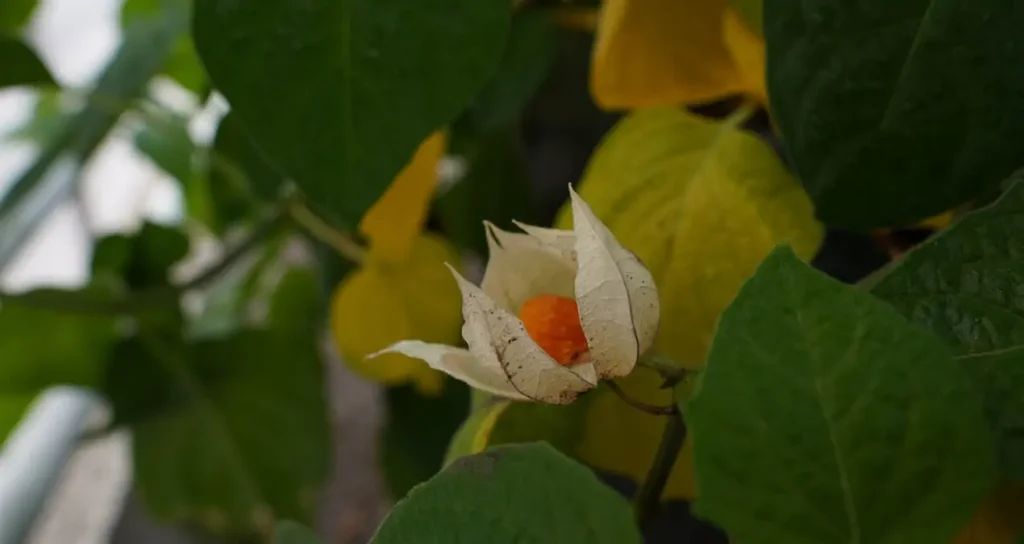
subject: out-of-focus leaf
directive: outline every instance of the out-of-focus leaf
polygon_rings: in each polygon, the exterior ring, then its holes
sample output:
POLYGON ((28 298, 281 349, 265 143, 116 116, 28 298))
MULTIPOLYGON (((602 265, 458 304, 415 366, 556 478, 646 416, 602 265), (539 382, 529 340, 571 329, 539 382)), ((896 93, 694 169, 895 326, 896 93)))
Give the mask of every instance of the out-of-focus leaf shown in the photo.
POLYGON ((1024 141, 1024 74, 1006 67, 1024 64, 1024 48, 1015 47, 1024 23, 1024 12, 1015 4, 997 0, 980 0, 968 3, 945 0, 902 2, 852 2, 773 0, 765 4, 764 31, 768 46, 771 111, 794 167, 815 204, 817 216, 830 226, 850 228, 904 227, 983 195, 1021 166, 1018 142, 1024 141))
POLYGON ((208 338, 190 344, 162 330, 143 331, 131 347, 112 361, 121 367, 107 373, 106 392, 113 402, 116 420, 132 424, 136 487, 151 513, 163 520, 197 522, 216 533, 254 530, 268 537, 277 518, 311 519, 319 486, 325 481, 329 466, 329 439, 324 379, 311 315, 316 302, 301 293, 316 291, 312 276, 300 281, 310 286, 296 290, 296 282, 287 282, 288 292, 270 306, 271 317, 281 310, 287 319, 271 319, 267 327, 243 329, 220 338, 208 338), (293 304, 304 304, 307 310, 302 312, 293 304))
POLYGON ((429 206, 437 189, 437 174, 438 164, 447 146, 447 136, 442 132, 435 132, 422 143, 410 161, 398 175, 378 201, 368 210, 360 223, 360 232, 368 239, 371 250, 377 259, 394 263, 400 263, 408 259, 414 243, 423 229, 429 206))
POLYGON ((1008 484, 1004 483, 997 486, 988 496, 977 511, 971 521, 952 542, 952 544, 1014 544, 1018 538, 1024 538, 1024 484, 1018 483, 1008 484))
POLYGON ((550 16, 545 10, 528 9, 517 13, 513 16, 509 34, 499 63, 490 79, 483 87, 464 114, 462 119, 470 122, 480 130, 486 132, 504 127, 513 122, 543 82, 552 66, 555 50, 555 31, 550 16))
POLYGON ((122 372, 109 375, 120 380, 107 382, 118 420, 132 422, 136 485, 150 512, 162 519, 199 522, 214 532, 249 529, 267 532, 277 515, 309 520, 315 503, 316 489, 327 476, 329 450, 322 370, 313 336, 291 338, 261 330, 244 330, 223 338, 202 340, 190 346, 151 342, 131 360, 119 366, 122 372), (134 379, 128 384, 123 373, 131 365, 135 365, 134 379), (141 414, 127 411, 145 409, 141 414))
POLYGON ((466 417, 469 406, 469 388, 463 383, 447 378, 442 395, 436 396, 423 396, 411 386, 390 387, 386 389, 387 407, 387 421, 384 427, 381 440, 381 465, 392 499, 397 500, 403 498, 413 486, 427 480, 441 469, 446 451, 452 436, 466 417))
POLYGON ((457 460, 428 482, 415 489, 391 511, 371 541, 375 544, 482 542, 501 544, 539 544, 556 542, 562 544, 639 544, 641 539, 632 517, 628 502, 598 480, 591 471, 543 444, 529 444, 494 448, 486 452, 457 460))
POLYGON ((1024 176, 1018 173, 1015 184, 993 205, 963 217, 960 221, 907 254, 872 286, 872 293, 887 301, 914 323, 931 331, 949 344, 981 398, 1003 477, 1024 482, 1024 332, 1023 301, 1017 296, 1024 267, 1024 241, 1020 236, 1024 222, 1024 176))
POLYGON ((137 232, 130 235, 118 234, 107 236, 97 242, 93 252, 92 268, 93 274, 113 274, 123 278, 127 287, 133 290, 137 290, 170 285, 169 269, 186 256, 189 250, 189 240, 181 230, 172 227, 146 222, 137 232))
POLYGON ((278 523, 276 527, 273 540, 274 544, 322 544, 322 541, 308 528, 298 523, 291 520, 285 520, 278 523))
POLYGON ((104 363, 115 336, 115 320, 102 314, 77 313, 45 308, 41 301, 59 299, 64 301, 97 300, 105 299, 106 290, 94 286, 79 292, 69 292, 51 289, 34 291, 20 296, 26 298, 35 297, 37 305, 7 300, 0 301, 0 443, 23 415, 24 410, 38 393, 51 386, 63 384, 90 387, 98 385, 104 363))
MULTIPOLYGON (((659 108, 635 112, 616 126, 593 156, 578 192, 623 244, 637 255, 652 272, 661 296, 661 326, 654 350, 691 367, 701 366, 720 314, 776 243, 789 242, 804 259, 813 257, 823 238, 823 229, 814 219, 809 199, 772 150, 762 141, 731 123, 706 120, 682 110, 659 108)), ((559 215, 558 227, 570 228, 572 215, 566 206, 559 215)))
POLYGON ((60 132, 73 116, 61 102, 61 92, 53 90, 48 91, 44 90, 39 94, 32 116, 26 123, 4 135, 5 139, 30 142, 41 145, 54 139, 60 132))
MULTIPOLYGON (((545 440, 564 453, 598 470, 627 478, 638 485, 645 478, 663 434, 665 418, 640 411, 627 405, 613 392, 602 385, 583 396, 569 406, 556 406, 500 400, 482 403, 465 422, 453 439, 447 456, 448 462, 460 456, 480 452, 491 445, 545 440)), ((660 388, 662 381, 655 373, 639 370, 615 382, 632 397, 654 405, 668 405, 672 400, 671 391, 660 388)), ((665 500, 691 499, 697 494, 693 472, 692 445, 687 442, 669 478, 664 495, 665 500)))
POLYGON ((331 220, 353 227, 406 165, 425 138, 454 119, 463 110, 493 71, 505 42, 511 6, 507 0, 443 0, 429 5, 401 0, 312 1, 302 5, 289 0, 250 2, 210 0, 196 3, 193 32, 203 63, 218 89, 222 91, 257 146, 306 193, 313 207, 331 220))
POLYGON ((481 226, 485 219, 502 228, 514 230, 513 219, 532 224, 537 222, 536 209, 532 201, 525 168, 525 154, 519 131, 507 128, 489 133, 457 132, 453 136, 451 154, 466 165, 465 176, 436 200, 436 212, 445 233, 457 247, 474 250, 483 256, 487 249, 485 230, 481 226))
POLYGON ((698 2, 681 2, 674 0, 606 0, 602 6, 591 70, 591 91, 597 104, 606 109, 629 109, 708 102, 733 94, 747 94, 764 102, 764 83, 746 75, 734 59, 746 59, 757 54, 747 49, 763 49, 763 44, 759 39, 726 41, 723 31, 725 14, 732 9, 727 0, 705 0, 698 2))
POLYGON ((4 268, 43 219, 70 194, 83 163, 104 139, 132 100, 142 94, 148 81, 158 70, 174 42, 187 28, 187 13, 171 4, 157 19, 139 21, 126 30, 124 41, 112 60, 103 71, 85 107, 78 112, 44 145, 37 159, 10 187, 0 204, 0 269, 4 268))
POLYGON ((193 141, 188 128, 189 118, 174 112, 157 110, 150 113, 141 127, 135 134, 134 141, 136 148, 162 170, 176 179, 181 186, 189 216, 218 232, 220 226, 208 181, 201 170, 202 157, 199 149, 193 141))
POLYGON ((37 6, 37 0, 4 0, 0 5, 0 33, 18 34, 28 21, 37 6))
POLYGON ((208 169, 206 176, 215 217, 217 218, 216 231, 221 231, 227 226, 250 218, 261 202, 273 200, 278 197, 285 183, 285 178, 266 161, 247 136, 234 113, 230 112, 220 121, 207 163, 208 169))
POLYGON ((459 256, 446 241, 431 235, 422 235, 415 241, 408 261, 397 264, 377 261, 371 252, 364 266, 348 275, 333 294, 330 313, 330 325, 333 339, 347 365, 360 375, 391 385, 413 382, 422 392, 437 392, 443 384, 443 374, 431 369, 422 361, 399 354, 385 354, 370 360, 365 357, 401 340, 416 339, 428 342, 455 344, 460 343, 460 327, 462 322, 461 295, 456 283, 443 263, 458 264, 459 256))
POLYGON ((856 287, 844 285, 811 269, 784 245, 771 253, 722 315, 696 394, 680 403, 695 445, 695 462, 700 492, 695 511, 724 528, 735 540, 749 543, 806 542, 947 542, 965 525, 995 481, 994 457, 980 407, 964 373, 940 340, 909 322, 884 303, 856 287))
POLYGON ((149 115, 140 129, 135 133, 134 140, 136 147, 156 165, 187 187, 189 180, 194 175, 193 158, 196 152, 196 147, 191 138, 188 128, 188 118, 172 112, 160 112, 149 115))
MULTIPOLYGON (((185 88, 197 94, 201 94, 206 84, 205 73, 194 47, 191 36, 183 33, 174 43, 161 72, 169 77, 185 88)), ((168 4, 177 2, 184 9, 191 9, 192 0, 126 0, 122 5, 121 16, 121 22, 122 28, 127 28, 136 21, 142 18, 150 18, 159 17, 162 9, 168 4)))
POLYGON ((761 104, 767 104, 768 100, 766 84, 766 59, 764 39, 756 33, 735 9, 727 8, 723 16, 723 38, 731 56, 739 77, 749 96, 755 99, 761 104))
POLYGON ((15 86, 50 85, 57 85, 49 71, 33 50, 17 38, 0 34, 0 58, 3 62, 0 66, 0 88, 15 86))

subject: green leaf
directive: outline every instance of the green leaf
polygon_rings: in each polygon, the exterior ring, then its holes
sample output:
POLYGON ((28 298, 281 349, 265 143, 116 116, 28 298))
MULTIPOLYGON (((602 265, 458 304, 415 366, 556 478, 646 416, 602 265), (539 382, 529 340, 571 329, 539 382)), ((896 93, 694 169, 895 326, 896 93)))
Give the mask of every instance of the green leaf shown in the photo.
POLYGON ((135 147, 161 169, 178 180, 186 187, 193 176, 193 158, 196 152, 196 147, 191 138, 188 128, 188 117, 172 112, 155 112, 147 117, 146 121, 134 137, 135 147))
POLYGON ((464 109, 492 71, 503 49, 511 5, 505 0, 441 0, 428 4, 406 0, 315 0, 301 4, 286 0, 251 2, 212 0, 196 3, 193 34, 206 69, 260 150, 298 185, 327 216, 354 227, 365 211, 378 199, 427 136, 456 117, 464 109))
POLYGON ((120 421, 132 422, 136 485, 150 512, 169 521, 198 521, 216 533, 254 528, 265 532, 276 515, 308 520, 312 514, 318 486, 325 480, 329 466, 329 443, 321 364, 311 337, 297 341, 262 330, 244 330, 220 339, 208 339, 186 346, 144 339, 145 356, 131 360, 138 368, 134 382, 109 382, 117 387, 108 391, 120 421), (145 403, 140 390, 149 392, 146 398, 173 401, 166 404, 145 403), (142 414, 126 411, 145 408, 142 414))
POLYGON ((547 77, 554 60, 556 41, 555 27, 548 12, 537 9, 526 9, 515 14, 502 55, 494 73, 477 95, 463 116, 464 120, 471 122, 482 131, 490 131, 513 123, 547 77))
POLYGON ((535 543, 640 544, 640 536, 634 524, 628 503, 611 489, 601 484, 590 470, 565 457, 546 444, 530 444, 494 448, 483 453, 458 459, 430 481, 412 490, 406 499, 397 504, 385 520, 372 540, 374 544, 477 542, 520 544, 535 543))
POLYGON ((908 543, 947 542, 965 525, 994 482, 993 456, 975 395, 944 344, 909 323, 887 305, 860 290, 831 279, 803 264, 787 246, 773 250, 722 316, 701 381, 692 400, 683 407, 693 436, 699 492, 697 512, 719 525, 736 540, 747 543, 908 543))
MULTIPOLYGON (((196 51, 191 36, 183 34, 175 40, 160 72, 165 74, 186 89, 200 95, 206 86, 206 76, 196 51)), ((191 10, 192 0, 127 0, 122 4, 121 17, 121 28, 128 28, 137 21, 145 19, 153 19, 161 16, 161 10, 166 9, 170 4, 185 10, 191 10)))
POLYGON ((487 133, 463 130, 453 133, 450 154, 462 159, 467 169, 464 177, 435 201, 436 213, 445 233, 457 246, 474 250, 483 256, 487 251, 485 229, 481 228, 482 221, 488 220, 505 229, 518 230, 512 223, 513 219, 533 224, 537 222, 537 213, 531 197, 525 162, 525 154, 519 129, 505 128, 487 133))
POLYGON ((140 21, 126 29, 123 42, 112 60, 104 69, 86 105, 41 146, 41 151, 35 162, 11 184, 0 204, 0 270, 12 259, 42 220, 71 193, 85 159, 90 156, 104 139, 133 100, 139 96, 168 53, 174 40, 187 29, 187 12, 174 9, 175 2, 156 19, 140 21))
POLYGON ((993 205, 969 215, 909 253, 873 287, 872 292, 888 302, 911 321, 929 330, 947 342, 982 399, 987 420, 994 437, 999 464, 1004 477, 1024 481, 1024 301, 1018 295, 1024 273, 1024 246, 1020 234, 1024 228, 1024 183, 1018 181, 993 205))
POLYGON ((412 487, 430 478, 441 468, 450 439, 467 415, 469 403, 469 388, 463 383, 449 379, 444 382, 443 394, 436 396, 428 396, 421 393, 414 387, 409 385, 386 388, 386 394, 388 418, 382 433, 381 450, 381 466, 392 498, 397 500, 405 496, 412 487))
POLYGON ((115 353, 103 387, 113 405, 116 420, 132 425, 135 475, 137 489, 151 513, 162 520, 198 522, 217 534, 254 530, 268 537, 276 518, 311 519, 317 493, 329 470, 329 439, 323 370, 317 347, 316 300, 302 293, 316 293, 314 277, 289 274, 271 301, 269 324, 260 328, 239 329, 227 335, 188 343, 178 330, 147 327, 115 353))
POLYGON ((260 202, 272 200, 278 196, 285 183, 285 177, 267 162, 249 139, 234 112, 230 112, 221 120, 217 130, 208 163, 209 169, 207 175, 213 208, 220 223, 224 226, 249 218, 260 202))
POLYGON ((322 541, 308 528, 292 520, 285 520, 278 523, 275 531, 273 540, 274 544, 322 544, 322 541))
POLYGON ((1024 15, 1012 2, 989 0, 968 3, 951 0, 918 0, 899 2, 851 2, 780 0, 767 3, 764 16, 771 110, 790 156, 823 221, 838 227, 906 226, 952 208, 995 186, 1021 164, 1017 142, 1024 140, 1024 74, 1006 67, 1024 64, 1024 49, 1017 46, 1024 15))
POLYGON ((45 308, 42 300, 80 301, 84 298, 91 300, 104 296, 106 291, 93 287, 77 292, 48 289, 34 291, 19 295, 20 300, 4 300, 0 309, 0 409, 0 443, 21 417, 25 409, 37 394, 48 387, 61 384, 93 387, 99 383, 103 365, 115 336, 115 320, 107 316, 69 312, 45 308))
POLYGON ((92 262, 92 270, 94 274, 110 273, 122 277, 126 286, 133 290, 166 286, 170 284, 169 272, 171 267, 186 256, 189 250, 189 240, 183 232, 177 228, 146 222, 139 231, 131 235, 114 234, 100 239, 95 245, 92 262))
POLYGON ((0 32, 4 32, 14 34, 20 32, 31 16, 37 5, 37 0, 4 0, 0 5, 0 32))
POLYGON ((27 85, 57 85, 54 79, 44 64, 32 49, 17 38, 0 34, 0 56, 3 60, 3 64, 0 68, 0 88, 27 85))

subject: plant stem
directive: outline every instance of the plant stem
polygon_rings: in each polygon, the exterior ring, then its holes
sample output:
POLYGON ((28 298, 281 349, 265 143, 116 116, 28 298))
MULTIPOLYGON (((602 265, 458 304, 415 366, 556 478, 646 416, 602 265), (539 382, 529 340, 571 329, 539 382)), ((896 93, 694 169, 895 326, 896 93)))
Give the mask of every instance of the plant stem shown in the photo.
POLYGON ((655 415, 672 415, 676 413, 678 409, 675 405, 663 406, 658 406, 645 403, 632 398, 615 382, 608 380, 603 383, 627 404, 639 410, 655 415))
POLYGON ((111 299, 92 296, 79 296, 74 292, 56 292, 46 291, 17 294, 0 293, 0 304, 14 304, 69 313, 110 315, 143 313, 147 310, 175 301, 185 291, 202 287, 217 278, 238 260, 276 232, 284 223, 287 217, 282 211, 276 211, 266 220, 255 227, 244 240, 228 250, 220 260, 180 285, 147 289, 111 299))
POLYGON ((346 259, 357 264, 362 264, 366 258, 366 250, 348 234, 336 229, 324 221, 303 204, 294 200, 289 206, 289 213, 295 222, 315 238, 337 251, 346 259))
POLYGON ((642 526, 658 508, 662 495, 686 437, 686 427, 680 413, 677 411, 672 415, 668 417, 659 446, 647 475, 634 500, 634 511, 638 525, 642 526))

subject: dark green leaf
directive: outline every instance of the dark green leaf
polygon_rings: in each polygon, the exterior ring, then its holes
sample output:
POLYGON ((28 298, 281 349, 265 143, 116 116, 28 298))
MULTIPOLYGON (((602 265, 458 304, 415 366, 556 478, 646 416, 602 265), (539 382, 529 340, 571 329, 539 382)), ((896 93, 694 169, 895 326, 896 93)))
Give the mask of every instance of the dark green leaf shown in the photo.
POLYGON ((214 156, 211 162, 211 182, 218 193, 231 194, 237 193, 252 194, 264 199, 273 199, 278 196, 285 181, 284 176, 266 161, 246 134, 236 115, 231 111, 220 121, 214 143, 214 156))
POLYGON ((183 232, 172 227, 150 223, 145 223, 139 231, 132 235, 111 235, 99 240, 94 250, 92 268, 94 274, 110 273, 122 277, 127 287, 134 290, 170 285, 169 269, 188 254, 189 240, 183 232))
POLYGON ((15 86, 48 85, 57 85, 49 71, 33 50, 17 38, 0 34, 0 59, 3 59, 3 63, 0 67, 0 88, 15 86))
POLYGON ((318 487, 326 477, 329 466, 329 447, 322 370, 313 336, 284 336, 263 330, 244 330, 223 338, 203 340, 192 345, 172 344, 143 338, 144 352, 131 362, 136 366, 133 378, 107 382, 118 421, 133 422, 135 476, 139 490, 150 510, 159 517, 171 520, 197 519, 216 531, 258 528, 269 521, 271 515, 310 520, 318 487))
POLYGON ((508 0, 439 0, 428 4, 406 0, 315 0, 299 4, 290 0, 239 2, 233 0, 209 0, 196 4, 193 33, 205 67, 260 150, 302 188, 322 213, 353 226, 396 176, 428 135, 454 119, 467 105, 494 68, 504 44, 510 9, 508 0))
POLYGON ((428 544, 453 542, 503 544, 553 543, 566 544, 639 544, 641 540, 626 500, 601 483, 590 470, 559 453, 549 445, 537 443, 497 447, 479 454, 460 458, 428 482, 413 489, 406 498, 395 506, 371 541, 376 544, 428 544))
POLYGON ((533 206, 525 168, 525 154, 518 129, 503 129, 486 134, 472 132, 453 132, 450 153, 464 159, 467 169, 464 177, 436 200, 436 212, 444 231, 457 246, 472 249, 483 255, 487 250, 485 231, 481 226, 483 220, 489 220, 504 229, 517 230, 511 222, 514 219, 528 223, 537 223, 535 206, 533 206))
POLYGON ((998 0, 929 0, 854 2, 779 0, 766 3, 764 16, 771 109, 795 168, 815 203, 821 219, 837 227, 904 226, 959 205, 998 183, 1021 164, 1018 142, 1024 139, 1024 73, 1008 68, 1024 63, 1020 29, 1024 27, 1024 13, 1015 3, 998 0))
MULTIPOLYGON (((197 94, 203 93, 206 86, 206 77, 192 41, 191 36, 184 34, 176 39, 161 71, 183 87, 197 94)), ((127 0, 122 4, 121 19, 122 28, 127 28, 141 19, 153 19, 161 16, 161 10, 166 9, 170 6, 187 10, 191 9, 192 0, 127 0)))
POLYGON ((273 540, 274 544, 322 544, 322 541, 308 528, 296 522, 288 520, 277 523, 273 540))
POLYGON ((730 4, 739 12, 745 22, 759 35, 763 34, 764 0, 730 0, 730 4))
POLYGON ((428 479, 440 470, 451 438, 467 415, 469 406, 469 388, 462 383, 454 380, 446 380, 442 394, 438 396, 424 396, 411 386, 390 387, 386 391, 388 417, 383 432, 381 447, 382 469, 393 499, 401 499, 414 486, 428 479))
POLYGON ((1020 295, 1024 277, 1024 183, 1018 182, 995 204, 968 216, 908 254, 873 286, 872 292, 891 304, 906 317, 937 335, 948 343, 982 398, 989 426, 993 433, 1001 470, 1008 479, 1024 480, 1024 300, 1020 295))
POLYGON ((23 27, 34 11, 37 5, 37 0, 4 0, 0 5, 0 32, 15 34, 21 31, 23 27))
POLYGON ((976 396, 946 347, 934 337, 907 322, 889 306, 861 290, 829 278, 803 264, 787 246, 771 253, 722 315, 694 400, 683 406, 694 441, 695 466, 700 491, 696 512, 722 527, 734 540, 746 543, 948 543, 967 522, 991 487, 995 476, 992 451, 976 396))
POLYGON ((516 14, 513 18, 508 38, 496 70, 465 113, 463 118, 483 131, 490 131, 506 126, 515 121, 547 76, 554 60, 556 41, 555 29, 549 13, 539 9, 527 9, 516 14))
POLYGON ((0 309, 0 410, 0 443, 18 420, 35 395, 48 387, 62 384, 92 387, 98 385, 103 365, 115 336, 114 319, 100 314, 76 313, 44 308, 43 302, 56 300, 77 302, 84 299, 95 300, 104 297, 105 291, 94 287, 78 292, 70 292, 51 289, 35 291, 19 296, 25 301, 4 300, 0 309))

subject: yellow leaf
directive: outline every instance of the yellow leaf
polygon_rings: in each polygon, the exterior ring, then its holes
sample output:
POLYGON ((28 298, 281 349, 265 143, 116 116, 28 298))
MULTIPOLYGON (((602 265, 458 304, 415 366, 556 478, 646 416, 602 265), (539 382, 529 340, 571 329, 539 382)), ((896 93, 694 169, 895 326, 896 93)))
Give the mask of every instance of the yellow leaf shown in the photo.
MULTIPOLYGON (((693 367, 701 367, 719 315, 732 299, 738 289, 775 245, 787 241, 805 260, 813 257, 823 238, 823 227, 813 218, 812 203, 769 146, 755 136, 735 127, 735 122, 715 122, 678 109, 659 108, 636 112, 619 123, 596 151, 581 182, 579 193, 626 247, 636 253, 652 273, 661 296, 661 324, 654 351, 693 367)), ((569 210, 563 206, 557 222, 562 229, 571 221, 569 210)))
POLYGON ((437 392, 443 384, 443 374, 431 369, 423 361, 392 353, 367 360, 366 356, 401 340, 412 339, 456 345, 460 342, 461 310, 461 294, 444 263, 458 264, 458 254, 446 241, 430 235, 422 235, 414 238, 408 260, 398 264, 376 259, 372 253, 362 267, 345 278, 332 296, 330 322, 333 340, 346 363, 359 375, 387 384, 413 382, 425 392, 437 392))
POLYGON ((1004 484, 999 486, 987 497, 970 522, 952 542, 952 544, 1011 544, 1024 535, 1024 483, 1004 484))
POLYGON ((754 34, 755 40, 734 37, 727 47, 725 32, 725 13, 731 9, 727 0, 604 0, 598 24, 590 77, 591 91, 597 104, 606 109, 628 109, 709 102, 732 94, 743 94, 759 98, 764 96, 764 81, 751 82, 740 66, 748 64, 754 55, 747 48, 759 47, 763 57, 763 42, 754 34))
POLYGON ((360 224, 360 232, 368 239, 371 250, 381 259, 398 262, 406 258, 411 250, 413 242, 422 230, 437 184, 436 168, 447 146, 445 132, 438 131, 427 138, 420 146, 411 160, 395 179, 387 190, 365 215, 360 224))
POLYGON ((764 39, 751 29, 736 9, 730 7, 725 10, 723 21, 723 36, 727 47, 748 95, 762 105, 767 105, 768 101, 766 83, 766 59, 764 39))
MULTIPOLYGON (((567 455, 605 472, 628 477, 638 484, 643 480, 653 460, 664 429, 665 417, 648 414, 626 405, 616 394, 603 385, 583 395, 570 406, 555 406, 500 400, 479 406, 454 437, 448 456, 449 461, 459 456, 479 452, 490 446, 511 442, 548 441, 567 455)), ((672 402, 671 391, 660 389, 661 378, 643 368, 615 382, 633 397, 652 404, 667 405, 672 402)), ((696 493, 691 444, 687 442, 670 477, 664 495, 665 499, 693 499, 696 493)))

